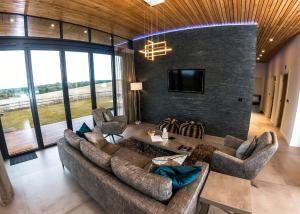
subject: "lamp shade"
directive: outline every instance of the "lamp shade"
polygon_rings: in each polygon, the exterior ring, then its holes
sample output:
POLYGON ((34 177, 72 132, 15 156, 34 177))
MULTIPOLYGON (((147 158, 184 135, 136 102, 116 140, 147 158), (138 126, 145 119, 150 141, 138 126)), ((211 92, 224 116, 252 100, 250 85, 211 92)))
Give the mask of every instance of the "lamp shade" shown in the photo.
POLYGON ((143 90, 143 87, 142 82, 135 82, 130 84, 130 89, 133 91, 143 90))

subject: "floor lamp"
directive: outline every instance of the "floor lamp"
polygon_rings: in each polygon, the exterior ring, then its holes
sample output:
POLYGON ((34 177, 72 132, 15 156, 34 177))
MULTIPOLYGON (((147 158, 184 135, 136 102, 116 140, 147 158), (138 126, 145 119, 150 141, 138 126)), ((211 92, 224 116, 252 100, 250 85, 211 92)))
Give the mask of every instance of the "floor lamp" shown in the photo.
POLYGON ((140 102, 140 91, 144 89, 143 88, 142 82, 135 82, 130 84, 130 89, 135 92, 137 93, 138 105, 137 112, 135 112, 136 116, 136 120, 135 122, 136 124, 140 124, 141 122, 141 117, 140 102))

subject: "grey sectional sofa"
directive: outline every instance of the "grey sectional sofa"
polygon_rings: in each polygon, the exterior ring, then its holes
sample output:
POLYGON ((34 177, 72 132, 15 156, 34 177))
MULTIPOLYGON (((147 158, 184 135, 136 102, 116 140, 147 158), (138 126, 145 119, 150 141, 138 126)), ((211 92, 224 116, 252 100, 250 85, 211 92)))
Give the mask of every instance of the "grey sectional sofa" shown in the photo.
MULTIPOLYGON (((202 170, 200 175, 196 181, 172 194, 172 197, 167 201, 160 202, 142 191, 132 187, 128 182, 127 184, 119 179, 114 173, 99 167, 85 157, 79 149, 72 146, 63 138, 58 141, 58 147, 59 155, 63 165, 66 167, 82 187, 92 198, 98 202, 101 207, 109 213, 128 213, 132 214, 153 213, 170 213, 174 214, 179 213, 183 213, 187 214, 198 213, 200 207, 199 198, 199 194, 202 188, 208 173, 208 164, 202 163, 202 170)), ((114 159, 112 166, 118 169, 123 162, 129 163, 126 161, 121 162, 118 157, 114 159)), ((147 180, 146 177, 140 177, 139 184, 140 185, 143 179, 147 180)), ((125 171, 129 169, 133 169, 127 167, 125 171)))

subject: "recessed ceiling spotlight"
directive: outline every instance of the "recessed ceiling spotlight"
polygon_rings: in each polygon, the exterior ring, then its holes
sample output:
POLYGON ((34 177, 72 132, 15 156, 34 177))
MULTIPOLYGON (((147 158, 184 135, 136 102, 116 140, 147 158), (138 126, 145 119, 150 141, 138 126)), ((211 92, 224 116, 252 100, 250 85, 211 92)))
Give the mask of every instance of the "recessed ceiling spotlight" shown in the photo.
POLYGON ((144 0, 145 2, 151 6, 154 6, 165 2, 165 0, 144 0))
POLYGON ((265 53, 265 50, 260 51, 263 53, 265 53))
POLYGON ((272 42, 275 40, 272 38, 270 38, 269 41, 272 42))
POLYGON ((53 29, 55 26, 55 24, 52 23, 51 26, 53 29))
POLYGON ((89 32, 86 30, 84 30, 84 33, 87 34, 89 32))
POLYGON ((12 17, 10 20, 11 24, 12 23, 15 21, 12 17))
POLYGON ((260 54, 258 55, 261 57, 264 55, 260 54))
POLYGON ((257 60, 260 60, 260 57, 257 57, 257 60))

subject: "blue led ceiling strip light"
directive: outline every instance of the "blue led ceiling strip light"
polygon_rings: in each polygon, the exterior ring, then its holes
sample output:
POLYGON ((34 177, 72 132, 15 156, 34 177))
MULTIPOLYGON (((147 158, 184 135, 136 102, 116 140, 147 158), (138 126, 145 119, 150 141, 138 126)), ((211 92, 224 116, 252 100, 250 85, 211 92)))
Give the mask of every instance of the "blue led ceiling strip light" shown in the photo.
POLYGON ((257 25, 257 22, 237 22, 233 23, 228 23, 210 24, 198 25, 194 25, 183 27, 171 29, 163 31, 161 31, 149 34, 141 35, 134 38, 133 37, 133 41, 135 41, 147 38, 153 36, 175 32, 188 30, 197 29, 214 27, 231 26, 235 26, 252 25, 257 25))

